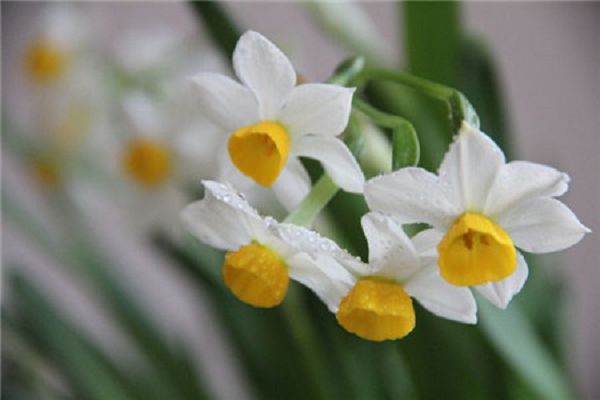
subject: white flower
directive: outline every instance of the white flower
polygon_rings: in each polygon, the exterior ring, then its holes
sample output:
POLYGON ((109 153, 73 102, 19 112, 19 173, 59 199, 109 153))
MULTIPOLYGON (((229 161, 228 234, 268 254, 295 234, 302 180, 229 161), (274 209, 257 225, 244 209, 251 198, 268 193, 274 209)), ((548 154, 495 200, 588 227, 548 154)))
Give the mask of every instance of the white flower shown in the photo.
MULTIPOLYGON (((303 282, 307 280, 318 279, 324 275, 307 263, 341 251, 335 243, 310 230, 287 224, 280 224, 270 217, 263 218, 248 203, 244 197, 227 184, 210 181, 203 181, 206 196, 201 200, 185 207, 181 214, 181 218, 189 231, 200 240, 213 247, 227 251, 223 268, 223 275, 226 286, 241 300, 257 307, 272 307, 281 303, 286 294, 290 278, 303 282)), ((341 282, 347 273, 341 266, 338 271, 342 274, 341 282)))
POLYGON ((122 103, 124 117, 124 123, 119 129, 123 139, 114 144, 107 158, 111 165, 111 171, 116 183, 121 186, 117 189, 122 206, 129 211, 130 220, 138 230, 143 232, 153 228, 161 228, 172 234, 178 234, 178 213, 188 200, 182 188, 185 177, 181 159, 177 151, 176 141, 178 125, 168 100, 153 99, 140 92, 132 92, 127 95, 122 103))
POLYGON ((515 294, 520 291, 528 275, 527 264, 514 245, 533 254, 562 250, 575 244, 589 231, 564 204, 553 198, 566 192, 569 180, 567 175, 547 166, 521 161, 506 163, 503 153, 487 135, 463 122, 460 132, 445 157, 436 175, 419 168, 407 168, 372 179, 365 186, 365 196, 371 209, 393 215, 401 223, 429 223, 438 236, 439 265, 441 275, 450 283, 463 286, 474 286, 481 294, 498 307, 505 308, 515 294))
POLYGON ((362 192, 364 177, 356 161, 346 146, 336 136, 343 132, 348 122, 353 89, 327 84, 303 84, 296 86, 296 74, 288 58, 273 44, 257 32, 248 31, 240 38, 233 55, 233 66, 241 84, 223 75, 211 73, 199 73, 194 79, 203 112, 221 127, 223 144, 219 156, 224 172, 220 179, 232 182, 240 189, 246 186, 249 178, 263 186, 272 187, 281 202, 289 208, 297 205, 310 189, 310 180, 298 157, 303 156, 320 160, 326 171, 342 189, 352 192, 362 192))
POLYGON ((113 52, 114 59, 118 66, 126 72, 134 77, 137 75, 147 76, 149 75, 154 77, 161 76, 161 72, 168 69, 173 65, 176 54, 174 54, 182 44, 184 38, 181 33, 178 33, 164 26, 153 26, 152 29, 133 31, 128 32, 117 42, 113 52))
POLYGON ((448 284, 440 277, 436 263, 435 238, 431 230, 419 233, 411 240, 394 220, 379 213, 372 212, 364 216, 361 221, 369 246, 369 264, 364 263, 337 249, 330 251, 329 256, 311 260, 304 256, 304 275, 296 278, 313 290, 326 304, 331 312, 336 313, 338 322, 347 330, 367 339, 376 341, 401 338, 411 332, 415 325, 415 312, 410 297, 414 298, 426 308, 438 316, 466 323, 476 323, 476 306, 473 296, 467 288, 461 288, 448 284))
POLYGON ((87 39, 85 25, 84 16, 71 5, 65 4, 54 4, 45 8, 40 20, 30 38, 28 47, 25 53, 24 67, 26 76, 29 80, 42 85, 54 84, 64 78, 76 60, 76 53, 80 52, 87 39))

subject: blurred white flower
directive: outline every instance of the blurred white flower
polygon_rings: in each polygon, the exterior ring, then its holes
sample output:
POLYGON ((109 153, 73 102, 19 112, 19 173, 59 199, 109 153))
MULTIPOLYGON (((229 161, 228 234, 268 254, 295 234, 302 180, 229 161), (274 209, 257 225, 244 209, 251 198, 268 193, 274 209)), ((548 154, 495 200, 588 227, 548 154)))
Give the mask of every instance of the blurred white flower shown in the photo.
POLYGON ((83 15, 79 13, 75 6, 64 3, 55 3, 46 7, 24 53, 24 71, 27 78, 32 82, 42 85, 54 84, 64 78, 73 65, 77 58, 77 54, 82 48, 87 38, 87 32, 83 15))
POLYGON ((289 60, 276 46, 258 33, 250 31, 240 37, 233 55, 234 68, 241 84, 223 75, 211 73, 200 73, 194 79, 203 112, 221 127, 222 149, 216 156, 216 161, 223 165, 219 179, 231 182, 240 189, 246 189, 251 182, 248 178, 263 186, 272 187, 276 195, 285 206, 290 208, 299 203, 309 190, 310 179, 297 157, 304 156, 319 160, 332 178, 342 189, 353 192, 361 192, 364 181, 362 172, 356 161, 344 143, 336 137, 344 130, 348 122, 353 89, 325 84, 303 84, 296 86, 296 74, 289 60))
POLYGON ((363 217, 361 222, 369 246, 369 263, 366 264, 339 251, 330 252, 332 257, 322 257, 316 261, 303 254, 304 276, 296 278, 316 293, 326 304, 331 312, 336 313, 338 322, 347 330, 363 338, 376 341, 402 338, 413 330, 416 322, 411 296, 431 312, 441 317, 465 323, 476 323, 476 304, 470 291, 466 288, 456 287, 445 282, 439 274, 437 266, 436 242, 437 236, 430 231, 421 232, 411 240, 394 220, 381 214, 372 212, 363 217))
POLYGON ((116 44, 113 53, 116 64, 127 73, 133 75, 148 75, 155 76, 159 74, 161 70, 168 69, 175 61, 175 54, 181 46, 184 37, 180 32, 164 27, 154 27, 153 29, 139 30, 126 32, 116 44))
POLYGON ((372 179, 365 185, 365 196, 371 209, 390 214, 403 223, 427 223, 433 227, 432 235, 438 234, 439 267, 441 275, 450 283, 461 286, 474 286, 481 294, 498 307, 505 308, 515 294, 520 291, 528 275, 527 264, 514 245, 533 254, 562 250, 575 244, 589 231, 564 204, 553 198, 566 192, 569 180, 567 175, 547 166, 523 161, 505 162, 504 154, 487 135, 463 122, 460 132, 445 157, 436 175, 420 168, 407 168, 372 179))
POLYGON ((177 154, 176 143, 178 124, 168 101, 152 98, 141 92, 128 93, 122 103, 126 122, 119 129, 124 130, 123 136, 108 156, 112 166, 112 172, 121 186, 119 192, 123 206, 129 211, 135 226, 141 231, 158 228, 165 229, 171 233, 177 232, 178 211, 187 203, 183 187, 184 179, 182 172, 181 159, 177 154))

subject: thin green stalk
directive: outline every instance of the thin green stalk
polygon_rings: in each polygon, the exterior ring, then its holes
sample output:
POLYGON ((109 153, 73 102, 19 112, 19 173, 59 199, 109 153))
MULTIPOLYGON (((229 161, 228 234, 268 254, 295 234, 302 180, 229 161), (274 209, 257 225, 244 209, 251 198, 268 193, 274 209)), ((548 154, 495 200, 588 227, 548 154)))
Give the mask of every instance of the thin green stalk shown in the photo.
POLYGON ((474 109, 464 95, 457 90, 413 75, 402 71, 377 68, 366 68, 351 82, 357 86, 361 86, 370 81, 385 80, 395 82, 411 88, 432 98, 445 102, 449 109, 449 118, 455 131, 459 129, 463 121, 465 121, 474 126, 479 128, 479 119, 474 109))
POLYGON ((310 192, 295 210, 288 215, 283 222, 285 223, 308 226, 311 226, 314 220, 319 213, 335 195, 338 192, 339 188, 327 174, 323 174, 319 181, 315 184, 310 192))
POLYGON ((392 169, 395 170, 405 167, 418 165, 420 157, 420 146, 418 137, 415 129, 411 122, 406 119, 399 116, 389 114, 378 110, 359 98, 355 97, 353 101, 354 106, 370 118, 375 123, 380 126, 392 129, 392 152, 393 156, 392 160, 392 169))

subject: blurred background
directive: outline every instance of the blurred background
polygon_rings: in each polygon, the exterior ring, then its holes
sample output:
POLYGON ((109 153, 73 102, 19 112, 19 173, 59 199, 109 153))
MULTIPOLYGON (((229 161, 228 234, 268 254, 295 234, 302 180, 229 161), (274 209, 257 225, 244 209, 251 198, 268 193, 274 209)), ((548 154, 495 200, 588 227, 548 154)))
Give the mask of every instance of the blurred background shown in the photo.
MULTIPOLYGON (((94 3, 64 4, 2 2, 2 398, 378 398, 500 398, 600 398, 599 287, 599 241, 595 233, 565 252, 536 257, 529 284, 509 308, 522 310, 518 317, 473 328, 431 318, 420 312, 417 332, 405 341, 381 344, 364 343, 340 330, 322 305, 299 289, 295 303, 269 313, 239 304, 207 270, 218 270, 220 254, 182 239, 177 213, 188 197, 180 192, 209 174, 192 161, 182 167, 178 188, 155 193, 131 189, 127 180, 117 176, 126 131, 155 130, 164 137, 160 110, 174 109, 182 139, 172 146, 185 161, 191 147, 202 153, 203 143, 196 139, 204 123, 177 113, 193 107, 193 100, 186 100, 185 78, 200 70, 229 73, 228 24, 262 33, 283 49, 306 81, 325 81, 346 57, 361 53, 372 64, 411 69, 414 73, 462 89, 480 112, 483 127, 509 150, 511 158, 548 164, 568 173, 573 181, 564 201, 593 232, 600 230, 600 155, 600 4, 592 2, 432 3, 426 6, 395 3, 279 3, 231 2, 192 7, 186 3, 94 3), (48 90, 43 74, 31 81, 31 49, 42 34, 68 46, 74 67, 68 83, 48 90), (525 341, 512 328, 522 316, 531 328, 525 341), (497 332, 516 345, 497 340, 497 332), (77 137, 83 125, 89 138, 77 137), (444 64, 455 57, 456 64, 446 69, 444 64), (57 4, 68 8, 56 13, 57 4)), ((369 98, 385 109, 386 97, 374 88, 369 98)), ((336 202, 352 212, 355 199, 339 197, 336 202)), ((423 158, 434 169, 437 152, 423 158)), ((421 136, 423 150, 437 147, 421 136)))

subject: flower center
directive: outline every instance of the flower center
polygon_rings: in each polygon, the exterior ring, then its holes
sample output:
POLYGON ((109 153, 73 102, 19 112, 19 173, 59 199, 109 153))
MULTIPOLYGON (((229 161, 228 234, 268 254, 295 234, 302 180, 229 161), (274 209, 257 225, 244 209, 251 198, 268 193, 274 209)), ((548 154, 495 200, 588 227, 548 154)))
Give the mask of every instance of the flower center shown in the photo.
POLYGON ((467 212, 455 221, 438 246, 440 271, 443 278, 452 284, 462 286, 477 285, 501 280, 512 274, 516 268, 516 250, 510 236, 499 226, 486 217, 476 213, 467 212))
POLYGON ((35 81, 39 83, 47 83, 56 80, 62 76, 66 70, 68 65, 68 54, 62 49, 43 39, 38 39, 30 46, 25 55, 25 68, 28 75, 35 81))
POLYGON ((223 275, 226 286, 241 300, 256 307, 268 308, 273 307, 281 303, 286 295, 289 283, 288 271, 284 262, 271 250, 257 243, 251 243, 234 252, 230 252, 226 254, 223 270, 223 275))
POLYGON ((122 157, 122 167, 125 173, 136 182, 146 187, 154 187, 165 181, 171 172, 172 163, 171 156, 167 148, 160 141, 144 138, 137 138, 130 141, 122 157))
POLYGON ((350 292, 341 302, 337 315, 338 322, 347 330, 363 338, 375 341, 392 340, 404 337, 415 328, 415 314, 411 299, 400 285, 394 282, 373 278, 363 278, 357 282, 350 292))
POLYGON ((61 173, 58 161, 52 157, 44 155, 38 155, 32 160, 31 171, 35 180, 43 187, 47 189, 57 188, 61 183, 61 173))
POLYGON ((230 157, 234 165, 244 174, 250 177, 258 183, 264 186, 271 186, 276 180, 284 166, 287 160, 289 149, 289 137, 285 128, 277 122, 265 121, 257 124, 241 128, 235 131, 231 136, 228 143, 228 148, 230 157))

